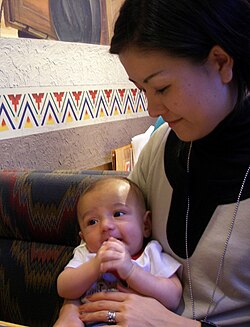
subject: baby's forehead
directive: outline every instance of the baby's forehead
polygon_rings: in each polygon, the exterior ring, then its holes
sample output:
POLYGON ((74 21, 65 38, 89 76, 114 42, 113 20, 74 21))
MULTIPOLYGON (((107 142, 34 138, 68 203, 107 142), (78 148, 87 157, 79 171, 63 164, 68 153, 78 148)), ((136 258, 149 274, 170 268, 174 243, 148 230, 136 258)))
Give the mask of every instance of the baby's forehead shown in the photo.
POLYGON ((91 192, 97 190, 103 189, 106 191, 110 190, 111 185, 113 188, 123 186, 126 187, 131 188, 131 186, 128 180, 116 178, 115 177, 113 178, 103 178, 99 180, 96 181, 87 188, 83 193, 83 195, 91 192))
POLYGON ((125 177, 114 176, 101 178, 95 181, 91 184, 89 186, 81 195, 78 204, 83 201, 87 196, 88 200, 92 195, 95 192, 99 193, 98 196, 108 196, 109 194, 114 196, 120 194, 124 196, 125 192, 129 198, 136 200, 138 205, 140 204, 145 207, 145 199, 143 194, 138 186, 127 178, 125 177))

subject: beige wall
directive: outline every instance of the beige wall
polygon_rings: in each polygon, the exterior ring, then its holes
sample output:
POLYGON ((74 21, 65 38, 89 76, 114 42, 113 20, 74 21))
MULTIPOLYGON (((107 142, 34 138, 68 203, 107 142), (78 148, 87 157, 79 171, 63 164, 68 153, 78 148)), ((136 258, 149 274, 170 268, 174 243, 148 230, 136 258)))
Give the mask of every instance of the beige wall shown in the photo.
MULTIPOLYGON (((74 124, 66 123, 42 128, 33 124, 32 128, 23 124, 21 128, 17 124, 18 119, 25 117, 22 111, 25 103, 16 108, 11 108, 12 104, 9 98, 10 94, 25 94, 22 99, 30 99, 33 93, 49 92, 75 90, 86 90, 97 89, 105 95, 105 90, 114 90, 114 94, 118 94, 120 89, 125 90, 129 100, 130 91, 135 88, 133 84, 129 82, 126 74, 117 57, 109 54, 107 46, 102 46, 51 41, 20 39, 8 39, 0 38, 0 53, 1 57, 0 80, 0 168, 9 169, 24 168, 41 169, 86 169, 101 165, 111 161, 111 150, 129 143, 132 137, 145 131, 155 121, 148 117, 147 112, 134 112, 129 114, 113 115, 105 117, 94 117, 89 123, 85 121, 78 121, 74 124), (16 124, 15 128, 4 124, 9 116, 13 126, 16 124)), ((37 108, 30 106, 29 114, 40 116, 43 112, 38 112, 37 108)), ((123 99, 122 105, 128 102, 123 99)))
POLYGON ((0 141, 0 152, 1 154, 0 165, 2 169, 22 169, 26 168, 31 169, 45 170, 66 169, 90 169, 111 162, 111 149, 122 146, 130 142, 132 137, 143 132, 150 126, 153 121, 147 117, 128 120, 122 120, 118 122, 114 122, 58 131, 43 134, 39 134, 0 141))

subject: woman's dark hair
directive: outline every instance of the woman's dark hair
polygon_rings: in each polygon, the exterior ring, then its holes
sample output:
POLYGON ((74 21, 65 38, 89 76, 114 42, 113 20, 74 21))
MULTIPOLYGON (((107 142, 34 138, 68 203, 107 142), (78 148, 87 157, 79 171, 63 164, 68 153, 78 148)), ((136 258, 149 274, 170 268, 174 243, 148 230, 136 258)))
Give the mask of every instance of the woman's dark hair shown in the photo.
POLYGON ((234 60, 234 78, 238 85, 239 91, 239 97, 242 98, 250 89, 250 0, 126 0, 120 9, 120 13, 115 25, 114 34, 111 42, 110 53, 114 54, 118 54, 129 47, 136 47, 144 51, 157 50, 166 51, 168 54, 181 57, 185 57, 197 62, 204 62, 213 46, 218 45, 222 47, 234 60))

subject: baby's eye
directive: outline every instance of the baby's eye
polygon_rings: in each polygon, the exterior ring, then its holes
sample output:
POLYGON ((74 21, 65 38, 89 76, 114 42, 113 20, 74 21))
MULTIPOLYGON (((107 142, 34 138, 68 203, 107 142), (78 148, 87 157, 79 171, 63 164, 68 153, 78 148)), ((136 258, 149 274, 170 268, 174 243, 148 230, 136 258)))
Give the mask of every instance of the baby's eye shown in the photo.
POLYGON ((89 219, 87 223, 87 226, 95 225, 98 221, 96 220, 98 219, 89 219))
POLYGON ((121 211, 117 211, 114 213, 114 217, 119 217, 125 215, 125 213, 121 211))

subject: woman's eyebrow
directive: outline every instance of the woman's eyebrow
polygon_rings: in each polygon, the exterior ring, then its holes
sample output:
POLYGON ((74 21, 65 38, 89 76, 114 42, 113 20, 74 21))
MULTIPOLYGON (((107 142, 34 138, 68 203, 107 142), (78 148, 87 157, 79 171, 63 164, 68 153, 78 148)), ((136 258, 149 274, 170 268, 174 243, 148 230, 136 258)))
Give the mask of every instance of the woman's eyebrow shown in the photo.
MULTIPOLYGON (((149 81, 149 80, 162 73, 162 69, 161 71, 158 71, 150 75, 143 80, 143 83, 148 83, 149 81)), ((133 79, 129 78, 130 81, 136 84, 136 83, 133 79)))

